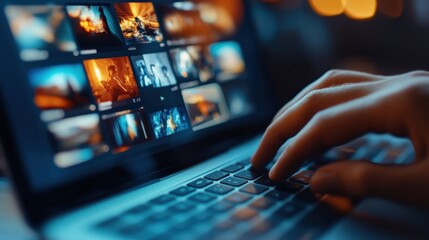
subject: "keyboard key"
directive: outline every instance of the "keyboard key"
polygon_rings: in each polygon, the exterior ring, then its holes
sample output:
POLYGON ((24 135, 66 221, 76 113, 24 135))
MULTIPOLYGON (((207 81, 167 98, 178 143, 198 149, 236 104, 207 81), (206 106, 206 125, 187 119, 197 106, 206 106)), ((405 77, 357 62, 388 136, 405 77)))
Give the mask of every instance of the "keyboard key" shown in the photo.
POLYGON ((223 195, 233 190, 234 188, 232 187, 220 184, 216 184, 206 189, 206 191, 217 194, 222 195, 223 195))
POLYGON ((295 201, 299 201, 308 203, 312 203, 318 201, 318 199, 316 195, 312 192, 310 188, 308 188, 303 191, 299 193, 295 196, 294 196, 293 200, 295 201))
POLYGON ((124 227, 118 231, 121 235, 130 236, 132 236, 138 234, 144 230, 144 226, 140 225, 142 224, 134 223, 136 224, 131 224, 124 227))
POLYGON ((179 196, 184 196, 195 191, 195 189, 187 186, 183 186, 181 187, 180 187, 170 192, 171 194, 179 196))
POLYGON ((251 183, 247 184, 247 185, 240 189, 240 191, 245 192, 251 194, 259 194, 264 192, 270 188, 263 186, 251 183))
POLYGON ((292 182, 300 184, 305 184, 305 185, 309 184, 311 178, 314 173, 313 171, 309 170, 305 170, 296 174, 289 179, 290 182, 292 182))
POLYGON ((264 210, 268 209, 275 205, 276 203, 275 201, 269 198, 265 197, 261 197, 257 199, 250 204, 250 207, 257 209, 264 210))
POLYGON ((263 174, 255 171, 243 170, 234 175, 236 177, 242 178, 248 180, 253 180, 261 176, 263 174))
POLYGON ((238 220, 243 220, 241 221, 249 220, 257 216, 258 214, 258 212, 251 208, 246 207, 238 210, 233 214, 233 217, 238 220))
POLYGON ((200 179, 195 180, 192 182, 188 184, 187 185, 191 187, 198 188, 202 188, 207 186, 213 183, 211 180, 209 180, 202 178, 198 178, 200 179))
POLYGON ((284 200, 290 196, 290 194, 283 192, 275 190, 273 190, 271 191, 266 194, 265 193, 265 197, 275 200, 280 201, 284 200))
POLYGON ((157 212, 147 218, 146 220, 148 220, 150 222, 163 222, 168 220, 172 217, 170 215, 165 212, 157 212))
POLYGON ((214 200, 215 199, 217 198, 213 196, 208 194, 202 193, 198 193, 189 198, 191 200, 202 203, 207 203, 214 200))
POLYGON ((226 212, 226 211, 230 210, 233 206, 232 204, 226 201, 221 201, 210 207, 206 210, 212 211, 218 213, 226 212))
POLYGON ((288 202, 280 208, 276 213, 277 214, 283 217, 291 217, 295 215, 301 211, 305 208, 305 205, 299 203, 293 202, 288 202))
POLYGON ((172 196, 168 195, 163 195, 161 196, 160 196, 156 198, 151 200, 150 202, 156 204, 161 205, 166 204, 176 199, 172 196))
POLYGON ((244 168, 243 165, 235 164, 231 164, 233 165, 230 165, 222 169, 221 170, 225 172, 232 173, 234 173, 244 168))
MULTIPOLYGON (((214 231, 211 233, 214 233, 216 235, 220 233, 224 232, 233 228, 237 225, 236 221, 234 221, 230 219, 226 219, 216 224, 214 231)), ((217 239, 215 238, 208 238, 211 239, 217 239)), ((204 237, 203 239, 205 239, 204 237)))
POLYGON ((303 185, 290 182, 286 181, 287 182, 283 182, 276 187, 276 191, 277 190, 290 193, 295 193, 299 191, 303 188, 303 185))
POLYGON ((150 207, 145 204, 140 204, 142 205, 139 205, 128 210, 123 213, 124 214, 138 215, 143 213, 150 209, 150 207))
POLYGON ((194 208, 194 206, 188 203, 184 202, 180 202, 170 207, 169 210, 180 213, 182 213, 190 211, 194 208))
POLYGON ((119 216, 114 216, 116 217, 109 218, 103 221, 98 224, 97 223, 97 227, 105 229, 112 229, 118 226, 122 225, 122 218, 119 216))
POLYGON ((245 184, 246 183, 248 182, 245 180, 233 177, 229 177, 221 181, 221 183, 235 187, 239 187, 245 184))
POLYGON ((213 218, 216 215, 212 212, 214 211, 202 211, 196 214, 192 217, 190 219, 191 221, 196 222, 202 222, 207 221, 213 218))
POLYGON ((261 238, 261 235, 268 233, 276 227, 278 226, 278 224, 282 222, 277 219, 274 222, 273 219, 263 219, 263 220, 259 222, 253 226, 252 227, 249 232, 248 232, 241 238, 239 239, 255 239, 255 236, 258 236, 258 238, 261 238))
POLYGON ((273 187, 271 186, 276 186, 279 184, 270 180, 268 176, 263 176, 261 177, 255 181, 255 183, 260 184, 266 186, 273 187))
POLYGON ((224 178, 230 174, 220 171, 216 171, 214 172, 213 172, 205 176, 204 178, 214 181, 217 181, 224 178))
POLYGON ((243 203, 249 200, 251 197, 250 195, 238 192, 235 192, 233 193, 224 199, 226 200, 233 203, 238 204, 243 203))
POLYGON ((239 164, 243 166, 247 166, 247 165, 251 164, 250 159, 245 159, 247 160, 243 160, 236 163, 239 164))

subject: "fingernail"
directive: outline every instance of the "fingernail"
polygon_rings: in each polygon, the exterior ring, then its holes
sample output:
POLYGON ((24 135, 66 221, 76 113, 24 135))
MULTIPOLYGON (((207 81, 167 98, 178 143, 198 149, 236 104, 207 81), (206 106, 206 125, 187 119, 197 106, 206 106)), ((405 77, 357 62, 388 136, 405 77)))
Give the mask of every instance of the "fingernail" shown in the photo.
POLYGON ((313 176, 310 183, 311 189, 316 192, 321 193, 326 193, 331 192, 335 188, 336 184, 335 176, 332 174, 327 172, 323 172, 319 173, 316 172, 313 176))

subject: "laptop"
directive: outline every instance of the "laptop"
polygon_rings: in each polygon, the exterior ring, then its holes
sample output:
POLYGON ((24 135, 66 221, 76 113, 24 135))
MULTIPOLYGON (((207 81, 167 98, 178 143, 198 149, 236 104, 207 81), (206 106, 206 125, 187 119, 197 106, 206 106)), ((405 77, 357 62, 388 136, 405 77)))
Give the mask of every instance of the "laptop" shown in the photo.
MULTIPOLYGON (((258 145, 261 134, 277 109, 274 93, 265 73, 250 19, 249 1, 218 0, 214 1, 132 1, 58 0, 47 3, 34 0, 0 2, 1 58, 1 139, 5 147, 7 168, 21 211, 27 222, 43 239, 192 239, 315 238, 341 236, 341 231, 355 225, 345 220, 358 202, 336 198, 336 204, 329 204, 329 196, 315 196, 308 187, 308 179, 322 161, 311 161, 285 182, 273 183, 267 176, 267 169, 252 169, 249 160, 258 145), (343 223, 337 232, 330 232, 339 220, 343 223)), ((376 136, 369 136, 329 152, 322 160, 369 155, 381 163, 404 163, 412 161, 412 152, 402 151, 393 158, 377 144, 376 136)), ((389 138, 387 146, 393 149, 410 149, 407 141, 389 138)))

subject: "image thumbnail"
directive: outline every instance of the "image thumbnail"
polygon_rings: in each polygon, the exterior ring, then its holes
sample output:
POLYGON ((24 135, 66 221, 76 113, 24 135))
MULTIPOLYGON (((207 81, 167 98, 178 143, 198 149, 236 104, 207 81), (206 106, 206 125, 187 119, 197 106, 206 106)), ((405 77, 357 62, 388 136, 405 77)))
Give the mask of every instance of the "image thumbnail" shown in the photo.
POLYGON ((216 125, 225 121, 229 119, 230 116, 221 87, 217 84, 211 84, 193 88, 187 89, 182 91, 182 95, 194 130, 197 130, 216 125))
POLYGON ((189 47, 173 49, 170 52, 173 63, 173 68, 176 74, 182 81, 195 80, 199 80, 202 82, 206 82, 213 78, 214 73, 213 64, 213 59, 208 50, 208 48, 200 46, 187 46, 189 47))
POLYGON ((254 108, 253 102, 250 93, 249 89, 245 85, 240 83, 241 84, 235 84, 231 85, 223 86, 224 92, 226 97, 230 112, 232 118, 243 116, 252 112, 253 112, 254 108))
POLYGON ((164 110, 150 114, 150 119, 151 123, 154 133, 156 139, 159 139, 163 137, 171 135, 189 128, 189 125, 186 112, 182 107, 176 107, 164 110))
POLYGON ((177 84, 177 81, 174 75, 168 58, 167 53, 154 53, 152 54, 144 54, 143 57, 144 62, 140 62, 140 65, 143 64, 147 67, 144 68, 147 70, 147 77, 144 86, 141 87, 150 87, 157 88, 171 86, 177 84))
POLYGON ((243 16, 241 1, 221 0, 215 1, 190 1, 176 2, 168 4, 161 4, 159 7, 163 17, 163 24, 166 32, 168 45, 190 44, 199 43, 203 41, 213 41, 233 35, 241 21, 243 16))
POLYGON ((154 9, 153 3, 147 2, 133 2, 129 3, 119 3, 114 5, 119 21, 120 26, 123 35, 128 45, 133 44, 159 42, 163 42, 163 36, 160 30, 160 25, 154 9))
POLYGON ((153 74, 148 70, 147 65, 142 55, 137 55, 139 56, 132 56, 131 59, 133 66, 136 79, 138 83, 142 88, 147 87, 153 87, 154 82, 155 84, 155 78, 153 74))
POLYGON ((127 111, 117 113, 112 116, 103 116, 104 121, 108 127, 108 131, 112 142, 112 146, 115 152, 122 152, 128 150, 130 146, 140 143, 146 142, 150 139, 147 130, 146 123, 144 119, 144 114, 143 109, 135 112, 127 111))
POLYGON ((34 89, 34 102, 39 109, 43 110, 48 110, 59 109, 66 110, 89 106, 91 103, 90 90, 82 64, 70 64, 68 65, 61 65, 38 69, 31 71, 29 77, 31 85, 34 89))
POLYGON ((119 57, 117 58, 109 58, 90 60, 84 61, 84 64, 92 90, 92 91, 97 103, 110 102, 117 102, 131 99, 139 97, 138 89, 132 70, 128 57, 119 57))
POLYGON ((90 114, 87 115, 69 118, 65 119, 49 124, 48 127, 49 130, 56 142, 56 150, 60 151, 73 149, 89 145, 94 145, 102 142, 102 138, 99 126, 99 118, 97 114, 90 114))
POLYGON ((63 6, 43 6, 6 6, 6 13, 9 24, 14 37, 21 51, 21 56, 25 58, 22 60, 31 60, 31 50, 53 52, 58 51, 67 52, 71 52, 77 49, 77 46, 74 40, 70 26, 67 21, 63 6))
POLYGON ((75 33, 76 37, 81 49, 97 49, 122 46, 123 44, 121 40, 121 33, 111 12, 109 6, 97 5, 82 5, 80 6, 70 5, 66 7, 69 18, 71 19, 72 27, 75 33))
POLYGON ((216 77, 218 81, 226 81, 235 79, 241 74, 245 71, 245 64, 240 46, 237 42, 230 41, 228 42, 223 42, 212 44, 210 47, 210 52, 214 59, 215 71, 216 77))
POLYGON ((91 114, 65 119, 48 124, 48 129, 53 141, 54 148, 57 153, 54 158, 56 165, 61 168, 68 167, 87 161, 100 154, 109 151, 103 143, 102 137, 99 125, 99 118, 98 114, 91 114))

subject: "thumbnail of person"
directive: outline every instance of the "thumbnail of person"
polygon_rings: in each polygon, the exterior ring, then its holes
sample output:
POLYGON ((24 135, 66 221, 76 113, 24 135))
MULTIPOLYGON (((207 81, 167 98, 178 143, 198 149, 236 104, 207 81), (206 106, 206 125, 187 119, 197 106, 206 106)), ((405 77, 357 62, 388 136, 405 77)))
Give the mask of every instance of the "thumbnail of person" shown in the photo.
POLYGON ((220 38, 226 38, 234 34, 243 16, 241 1, 221 0, 215 1, 198 1, 200 2, 192 1, 177 2, 166 4, 161 4, 159 7, 163 17, 163 23, 167 39, 167 45, 179 45, 200 43, 204 41, 216 41, 220 38))
POLYGON ((98 49, 123 46, 120 31, 116 21, 111 12, 109 6, 99 5, 70 5, 66 7, 70 20, 71 18, 72 27, 75 33, 76 39, 81 49, 89 50, 90 49, 98 49))
POLYGON ((245 63, 243 57, 242 51, 240 46, 237 42, 231 41, 223 42, 217 43, 210 45, 210 52, 214 59, 215 71, 217 81, 227 81, 236 79, 237 77, 245 71, 245 63))
POLYGON ((40 51, 47 51, 48 53, 57 52, 72 52, 78 49, 72 34, 71 28, 67 21, 63 7, 51 5, 39 6, 17 6, 11 5, 6 7, 6 15, 14 38, 21 52, 21 58, 25 61, 40 60, 39 57, 45 55, 40 53, 40 51))
POLYGON ((130 146, 140 143, 148 142, 149 138, 148 133, 146 129, 146 123, 144 119, 144 113, 142 109, 136 112, 126 111, 117 113, 110 116, 103 116, 104 122, 107 126, 110 137, 112 141, 112 146, 115 153, 123 152, 128 150, 130 146))
POLYGON ((58 167, 63 168, 68 167, 87 161, 104 152, 109 151, 103 143, 103 141, 99 125, 100 120, 98 114, 89 114, 60 120, 49 124, 48 129, 53 142, 54 149, 57 153, 54 158, 55 163, 58 167))
POLYGON ((84 61, 84 64, 92 90, 92 91, 97 103, 110 102, 116 103, 117 102, 133 99, 139 97, 139 92, 128 57, 118 57, 116 58, 109 58, 89 60, 84 61))
POLYGON ((132 56, 131 58, 133 65, 136 78, 140 87, 153 87, 153 86, 155 82, 155 76, 150 73, 144 60, 142 55, 137 55, 139 56, 132 56))
MULTIPOLYGON (((159 53, 145 54, 143 55, 144 63, 146 64, 146 68, 148 72, 148 76, 153 79, 152 87, 157 88, 165 87, 175 85, 178 83, 173 73, 168 57, 167 53, 161 52, 163 53, 159 53)), ((144 87, 149 87, 149 85, 145 85, 144 87)))
POLYGON ((173 60, 173 68, 176 74, 182 81, 197 80, 199 79, 202 82, 206 82, 212 79, 214 75, 213 63, 213 59, 209 52, 207 47, 195 46, 189 46, 182 48, 178 48, 170 50, 170 55, 173 60))
POLYGON ((229 112, 221 87, 216 83, 213 84, 205 85, 194 88, 186 89, 182 91, 182 95, 194 130, 198 130, 219 124, 228 120, 230 116, 229 112))
POLYGON ((34 90, 34 102, 37 107, 42 110, 53 110, 57 109, 68 110, 87 107, 91 104, 90 90, 83 66, 80 64, 68 64, 66 65, 61 65, 32 70, 29 75, 30 83, 34 90))
POLYGON ((173 108, 164 110, 150 114, 150 118, 152 127, 154 132, 155 138, 158 139, 189 129, 189 124, 185 108, 179 107, 175 107, 173 108))
POLYGON ((120 26, 122 33, 127 45, 136 44, 144 44, 163 41, 163 36, 160 30, 160 25, 157 18, 154 7, 153 3, 147 2, 133 2, 131 3, 118 3, 114 5, 119 21, 120 26))

